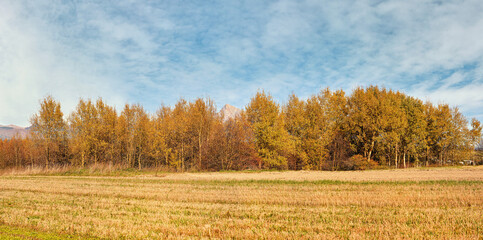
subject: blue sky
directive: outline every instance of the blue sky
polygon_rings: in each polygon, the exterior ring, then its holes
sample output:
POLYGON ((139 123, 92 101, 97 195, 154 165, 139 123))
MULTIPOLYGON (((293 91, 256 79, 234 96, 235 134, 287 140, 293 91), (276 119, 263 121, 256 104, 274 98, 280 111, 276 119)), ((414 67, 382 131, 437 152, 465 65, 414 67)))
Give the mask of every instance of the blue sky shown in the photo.
POLYGON ((180 98, 212 97, 220 108, 227 103, 241 108, 245 106, 259 88, 268 91, 282 104, 292 92, 301 97, 307 97, 326 87, 351 91, 354 87, 374 84, 401 91, 424 100, 458 106, 466 116, 483 119, 483 1, 422 1, 324 1, 320 0, 304 1, 123 1, 46 1, 0 0, 0 124, 16 124, 27 127, 29 117, 38 110, 40 99, 49 94, 61 102, 65 115, 72 111, 80 98, 102 98, 120 110, 125 103, 140 103, 152 113, 162 104, 172 105, 180 98))

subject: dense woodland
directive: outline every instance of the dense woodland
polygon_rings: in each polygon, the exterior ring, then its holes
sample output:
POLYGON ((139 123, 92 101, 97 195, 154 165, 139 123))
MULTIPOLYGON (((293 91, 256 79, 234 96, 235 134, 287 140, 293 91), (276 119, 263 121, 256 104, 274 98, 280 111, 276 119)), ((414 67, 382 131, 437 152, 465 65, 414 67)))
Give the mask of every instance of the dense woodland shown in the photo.
POLYGON ((398 92, 374 86, 364 88, 357 88, 348 96, 341 90, 333 91, 326 89, 304 100, 292 94, 286 104, 280 105, 268 94, 262 91, 258 92, 238 116, 224 121, 212 100, 199 98, 191 102, 181 99, 173 106, 161 106, 155 114, 147 113, 140 104, 127 104, 120 113, 100 99, 96 101, 81 99, 74 112, 66 117, 61 110, 60 103, 49 96, 40 102, 40 110, 31 117, 31 134, 26 138, 15 137, 8 140, 0 140, 0 168, 40 167, 45 168, 62 165, 85 167, 104 164, 128 168, 158 168, 182 171, 206 171, 256 169, 329 170, 348 170, 381 167, 392 167, 396 168, 417 166, 458 164, 462 160, 471 159, 478 163, 481 157, 476 150, 481 140, 481 124, 475 119, 468 121, 457 108, 442 104, 435 105, 398 92))

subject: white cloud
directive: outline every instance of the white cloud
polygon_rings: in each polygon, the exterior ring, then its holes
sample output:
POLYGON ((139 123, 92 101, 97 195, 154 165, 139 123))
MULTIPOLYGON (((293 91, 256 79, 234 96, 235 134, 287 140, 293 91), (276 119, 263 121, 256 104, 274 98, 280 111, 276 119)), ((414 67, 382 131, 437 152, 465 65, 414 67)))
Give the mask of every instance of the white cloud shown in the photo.
MULTIPOLYGON (((75 16, 71 16, 71 8, 53 8, 49 5, 40 4, 29 7, 18 1, 8 1, 3 4, 0 19, 0 84, 3 89, 0 98, 0 121, 5 124, 12 123, 27 126, 29 116, 37 111, 39 100, 49 94, 61 102, 65 115, 69 114, 74 108, 80 98, 93 98, 102 97, 109 103, 121 109, 122 105, 130 99, 129 94, 135 84, 124 81, 122 74, 125 68, 130 68, 134 76, 145 73, 151 61, 162 61, 163 56, 152 56, 157 45, 152 40, 148 30, 129 22, 125 19, 114 18, 97 6, 86 6, 81 3, 74 8, 75 16), (122 45, 125 41, 130 41, 131 48, 122 45), (73 20, 58 20, 63 17, 77 18, 73 20)), ((170 28, 169 23, 165 22, 161 27, 170 28)), ((60 4, 52 6, 64 6, 60 4)))
POLYGON ((437 102, 441 101, 460 106, 468 115, 481 116, 483 77, 483 4, 480 0, 458 1, 352 1, 284 0, 272 2, 187 2, 182 5, 175 3, 120 1, 113 3, 82 1, 72 2, 22 1, 4 0, 0 9, 0 87, 0 123, 28 125, 28 117, 38 109, 38 100, 49 93, 62 102, 65 114, 72 110, 80 97, 103 97, 107 102, 120 108, 127 101, 140 103, 153 112, 161 102, 171 105, 180 97, 190 98, 211 96, 220 106, 227 103, 240 107, 244 106, 260 87, 271 92, 277 100, 284 101, 292 91, 304 98, 327 86, 348 91, 359 85, 378 84, 437 102))

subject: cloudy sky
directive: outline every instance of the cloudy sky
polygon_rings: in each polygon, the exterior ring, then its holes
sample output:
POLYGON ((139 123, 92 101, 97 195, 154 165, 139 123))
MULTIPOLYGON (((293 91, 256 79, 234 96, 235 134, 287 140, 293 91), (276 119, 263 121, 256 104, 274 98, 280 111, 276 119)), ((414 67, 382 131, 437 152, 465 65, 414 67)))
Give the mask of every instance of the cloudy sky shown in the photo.
POLYGON ((0 124, 15 124, 28 127, 28 118, 39 109, 39 100, 49 94, 61 102, 64 113, 71 113, 80 98, 102 98, 120 110, 125 103, 140 103, 152 113, 162 104, 172 105, 180 98, 212 97, 220 108, 226 103, 243 108, 259 88, 271 93, 282 104, 292 92, 301 97, 306 97, 316 93, 322 88, 341 89, 350 92, 354 87, 374 84, 401 91, 425 100, 457 106, 469 117, 483 118, 483 1, 422 1, 325 1, 321 0, 243 1, 86 1, 0 0, 0 124))

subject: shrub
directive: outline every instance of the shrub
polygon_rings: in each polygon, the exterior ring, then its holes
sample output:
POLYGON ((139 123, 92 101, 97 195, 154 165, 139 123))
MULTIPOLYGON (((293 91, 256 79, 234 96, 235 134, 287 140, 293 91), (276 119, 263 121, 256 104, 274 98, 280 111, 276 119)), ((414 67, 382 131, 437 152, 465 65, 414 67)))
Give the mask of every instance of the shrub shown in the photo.
POLYGON ((361 155, 355 155, 342 162, 341 167, 342 170, 361 170, 372 169, 378 166, 378 163, 374 161, 371 159, 369 160, 361 155))

